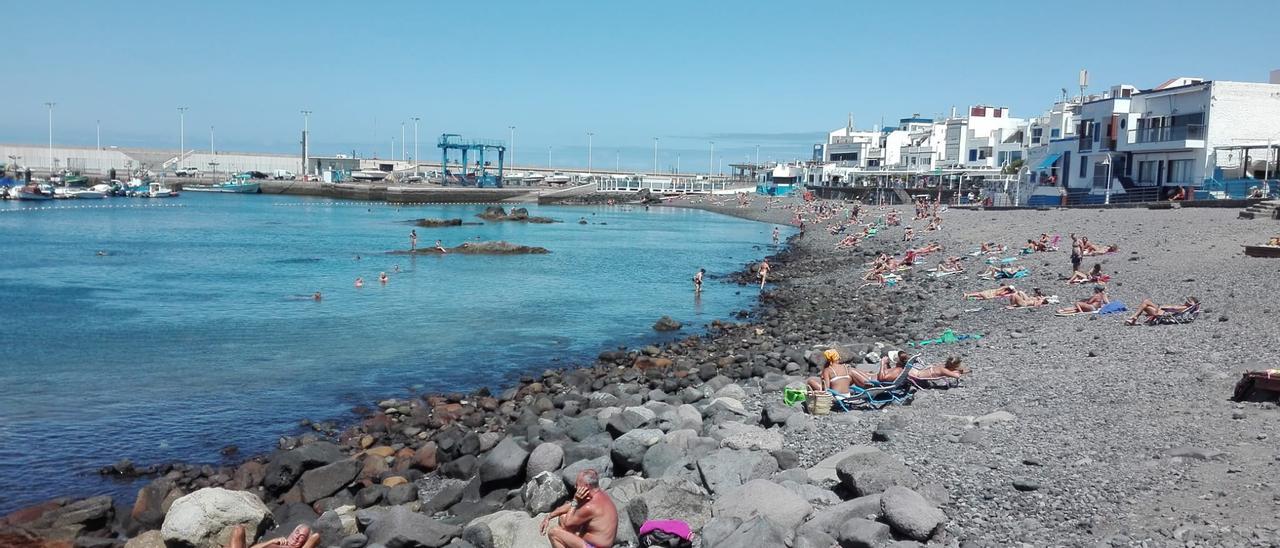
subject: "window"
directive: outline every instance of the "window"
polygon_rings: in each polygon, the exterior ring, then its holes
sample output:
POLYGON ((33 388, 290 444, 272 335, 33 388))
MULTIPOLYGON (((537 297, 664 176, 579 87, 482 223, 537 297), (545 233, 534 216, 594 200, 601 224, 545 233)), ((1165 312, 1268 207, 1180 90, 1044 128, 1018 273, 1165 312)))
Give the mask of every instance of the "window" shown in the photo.
POLYGON ((976 149, 970 149, 969 152, 969 158, 968 156, 969 161, 977 161, 978 157, 978 150, 976 149))
POLYGON ((1079 177, 1083 179, 1086 175, 1086 173, 1088 162, 1088 156, 1081 156, 1079 160, 1079 177))
POLYGON ((1093 167, 1093 188, 1098 189, 1105 189, 1107 186, 1107 180, 1109 176, 1109 171, 1108 166, 1101 162, 1096 162, 1093 167))
POLYGON ((1154 186, 1157 182, 1156 178, 1158 169, 1158 161, 1140 161, 1138 164, 1138 172, 1137 181, 1140 185, 1147 186, 1154 186))
POLYGON ((1056 128, 1052 128, 1054 129, 1051 129, 1051 133, 1050 138, 1053 139, 1059 138, 1061 133, 1060 129, 1056 128))
POLYGON ((1188 184, 1192 182, 1192 178, 1193 160, 1188 159, 1184 160, 1169 160, 1168 182, 1178 184, 1188 184))

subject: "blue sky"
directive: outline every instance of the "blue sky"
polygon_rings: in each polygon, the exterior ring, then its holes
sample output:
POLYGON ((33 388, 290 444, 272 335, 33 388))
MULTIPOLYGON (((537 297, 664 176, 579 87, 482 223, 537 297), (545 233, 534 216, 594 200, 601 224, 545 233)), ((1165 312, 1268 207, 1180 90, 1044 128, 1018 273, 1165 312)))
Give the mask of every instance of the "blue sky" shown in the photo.
POLYGON ((594 132, 594 165, 651 168, 653 137, 659 137, 660 167, 673 166, 679 153, 684 171, 707 169, 710 140, 725 163, 741 161, 761 146, 761 160, 799 158, 852 111, 860 128, 918 113, 929 116, 978 103, 1010 106, 1017 117, 1040 112, 1087 67, 1096 91, 1118 82, 1145 88, 1177 75, 1262 82, 1280 63, 1274 32, 1280 1, 1252 0, 1186 5, 1177 1, 971 2, 678 2, 325 2, 72 2, 11 2, 3 11, 4 83, 0 85, 0 142, 45 142, 47 101, 55 101, 55 143, 93 145, 96 120, 101 120, 104 145, 178 147, 178 106, 187 106, 186 133, 189 147, 207 148, 211 124, 220 150, 295 151, 302 123, 300 109, 310 109, 314 152, 388 156, 403 121, 420 116, 419 149, 423 158, 435 158, 434 139, 442 132, 505 140, 515 124, 519 163, 546 164, 549 146, 556 164, 586 165, 587 132, 594 132))

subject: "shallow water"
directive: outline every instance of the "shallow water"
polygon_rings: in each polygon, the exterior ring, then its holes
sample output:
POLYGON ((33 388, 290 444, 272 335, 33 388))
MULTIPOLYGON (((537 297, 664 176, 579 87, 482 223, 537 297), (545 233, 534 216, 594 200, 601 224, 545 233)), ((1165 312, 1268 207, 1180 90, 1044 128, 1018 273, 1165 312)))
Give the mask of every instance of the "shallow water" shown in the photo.
POLYGON ((167 201, 118 198, 88 202, 0 202, 0 456, 0 514, 52 496, 109 493, 130 499, 138 485, 102 480, 93 470, 126 457, 140 464, 169 461, 220 462, 219 448, 234 444, 246 455, 269 450, 279 435, 298 431, 298 419, 343 419, 353 406, 414 391, 457 391, 500 385, 525 372, 589 361, 601 348, 663 338, 649 327, 664 313, 696 327, 752 305, 756 291, 716 280, 769 252, 771 226, 688 209, 592 207, 530 207, 531 213, 562 219, 556 224, 487 223, 481 226, 417 228, 420 247, 441 239, 447 247, 476 238, 547 247, 549 255, 409 257, 386 254, 387 250, 408 248, 409 219, 428 217, 473 219, 483 205, 397 206, 278 196, 188 194, 167 201), (699 266, 711 274, 702 298, 694 299, 689 279, 699 266), (391 277, 385 287, 376 280, 381 270, 391 277), (366 281, 362 290, 352 286, 358 275, 366 281))

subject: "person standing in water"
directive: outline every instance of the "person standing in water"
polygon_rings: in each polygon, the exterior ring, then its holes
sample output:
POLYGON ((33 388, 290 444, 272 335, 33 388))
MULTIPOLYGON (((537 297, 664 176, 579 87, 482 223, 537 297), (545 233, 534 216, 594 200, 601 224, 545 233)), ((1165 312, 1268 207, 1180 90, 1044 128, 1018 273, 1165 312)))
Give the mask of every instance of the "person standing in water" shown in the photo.
POLYGON ((780 244, 780 233, 779 228, 775 226, 772 232, 772 241, 774 245, 780 244))
POLYGON ((380 272, 379 279, 379 280, 382 285, 386 285, 388 283, 389 279, 387 275, 384 270, 384 272, 380 272))
POLYGON ((705 268, 700 268, 693 278, 694 287, 695 293, 700 293, 702 290, 703 280, 705 272, 705 268))
POLYGON ((416 251, 417 239, 416 229, 412 229, 410 235, 410 242, 411 246, 410 251, 416 251))
POLYGON ((759 267, 758 275, 760 279, 760 288, 762 291, 767 281, 767 277, 770 267, 767 259, 763 259, 759 267))

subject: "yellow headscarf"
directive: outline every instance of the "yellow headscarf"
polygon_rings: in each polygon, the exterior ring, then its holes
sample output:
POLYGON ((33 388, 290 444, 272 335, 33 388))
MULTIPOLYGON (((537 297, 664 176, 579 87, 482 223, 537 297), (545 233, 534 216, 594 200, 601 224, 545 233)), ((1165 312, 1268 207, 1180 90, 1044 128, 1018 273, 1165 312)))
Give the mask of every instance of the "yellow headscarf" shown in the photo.
POLYGON ((827 349, 823 354, 829 363, 833 364, 839 361, 840 357, 839 353, 834 349, 827 349))

